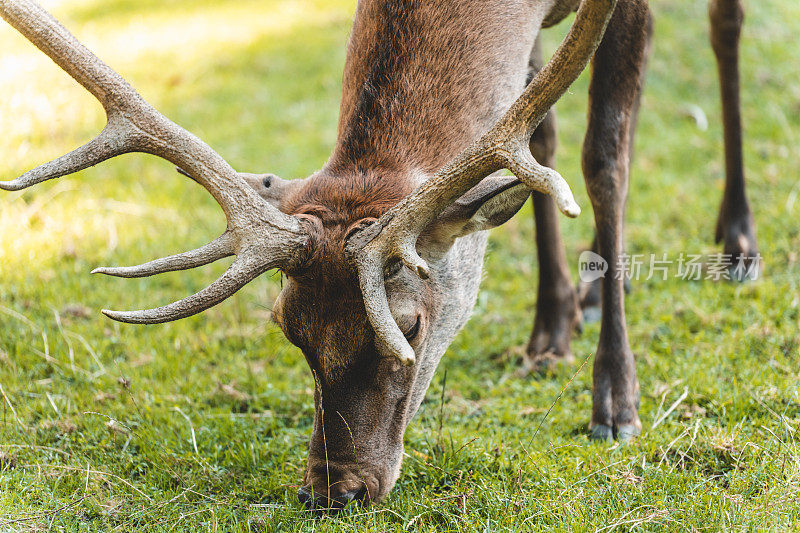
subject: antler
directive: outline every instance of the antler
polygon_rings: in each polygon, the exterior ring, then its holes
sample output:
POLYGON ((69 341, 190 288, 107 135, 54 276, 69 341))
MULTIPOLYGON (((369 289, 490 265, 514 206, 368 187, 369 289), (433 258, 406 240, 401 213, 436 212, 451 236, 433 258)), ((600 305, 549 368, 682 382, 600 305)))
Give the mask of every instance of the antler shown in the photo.
POLYGON ((555 171, 539 164, 533 157, 529 148, 530 138, 548 111, 582 72, 597 48, 618 0, 583 0, 571 29, 550 61, 533 79, 522 94, 495 126, 374 223, 352 237, 346 248, 357 268, 367 314, 376 335, 376 343, 384 355, 397 357, 403 364, 410 365, 416 361, 414 352, 390 313, 384 283, 384 270, 387 262, 397 258, 423 278, 429 277, 428 264, 416 253, 416 242, 421 232, 450 204, 485 177, 501 169, 508 169, 532 189, 551 195, 562 212, 571 217, 579 216, 580 210, 566 181, 555 171))
POLYGON ((187 317, 207 309, 226 299, 260 274, 272 268, 293 269, 302 262, 310 236, 297 218, 282 213, 262 199, 223 158, 202 141, 162 115, 149 104, 118 74, 100 60, 39 5, 29 0, 0 0, 0 15, 99 100, 107 114, 107 124, 98 136, 80 148, 27 172, 13 181, 0 182, 0 189, 16 190, 79 171, 124 153, 145 152, 170 161, 209 192, 225 212, 228 227, 221 236, 201 248, 132 267, 100 268, 92 272, 124 277, 140 277, 201 266, 231 255, 238 257, 221 277, 203 290, 182 300, 156 309, 129 312, 103 311, 110 318, 129 323, 161 323, 187 317))

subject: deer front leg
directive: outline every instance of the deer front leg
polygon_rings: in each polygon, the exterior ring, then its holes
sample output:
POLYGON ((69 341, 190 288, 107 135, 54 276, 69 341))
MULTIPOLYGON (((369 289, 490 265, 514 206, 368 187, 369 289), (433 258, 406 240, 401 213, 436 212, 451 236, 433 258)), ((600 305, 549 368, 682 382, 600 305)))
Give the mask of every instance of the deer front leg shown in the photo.
MULTIPOLYGON (((532 195, 536 232, 536 239, 539 268, 539 282, 533 330, 527 347, 525 365, 528 370, 537 371, 560 361, 570 361, 574 358, 569 347, 573 331, 580 324, 581 316, 576 292, 570 278, 563 242, 560 234, 557 209, 551 198, 535 191, 532 195)), ((552 109, 531 138, 531 150, 537 161, 551 168, 555 167, 556 134, 555 113, 552 109)))
POLYGON ((716 242, 724 242, 724 253, 731 256, 731 274, 742 280, 758 256, 754 222, 746 196, 742 149, 742 131, 740 111, 738 54, 739 50, 739 40, 744 14, 741 0, 710 0, 709 13, 711 25, 711 42, 716 57, 719 75, 723 116, 725 155, 726 181, 716 229, 716 242))
POLYGON ((625 319, 623 273, 619 259, 623 249, 623 225, 628 184, 631 138, 649 42, 651 22, 646 0, 621 0, 617 5, 602 42, 593 60, 589 99, 589 121, 583 152, 583 172, 595 214, 597 251, 608 263, 609 268, 602 283, 602 315, 600 336, 594 363, 593 384, 593 409, 590 429, 592 438, 606 440, 616 438, 624 440, 636 435, 642 430, 638 415, 639 393, 634 357, 628 342, 625 319))

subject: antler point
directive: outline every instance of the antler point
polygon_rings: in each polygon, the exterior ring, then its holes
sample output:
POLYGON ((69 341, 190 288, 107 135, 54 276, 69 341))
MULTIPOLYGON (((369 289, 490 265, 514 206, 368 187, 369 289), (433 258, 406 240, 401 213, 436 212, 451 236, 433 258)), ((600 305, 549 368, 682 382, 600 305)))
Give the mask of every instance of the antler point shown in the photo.
POLYGON ((580 215, 582 211, 579 205, 573 200, 573 201, 567 203, 564 209, 564 214, 571 218, 576 218, 580 215))
POLYGON ((410 367, 414 365, 416 361, 415 351, 408 345, 399 353, 397 358, 403 366, 410 367))
POLYGON ((132 323, 128 317, 129 313, 119 311, 115 311, 106 309, 102 309, 101 312, 107 317, 118 322, 128 323, 132 323))

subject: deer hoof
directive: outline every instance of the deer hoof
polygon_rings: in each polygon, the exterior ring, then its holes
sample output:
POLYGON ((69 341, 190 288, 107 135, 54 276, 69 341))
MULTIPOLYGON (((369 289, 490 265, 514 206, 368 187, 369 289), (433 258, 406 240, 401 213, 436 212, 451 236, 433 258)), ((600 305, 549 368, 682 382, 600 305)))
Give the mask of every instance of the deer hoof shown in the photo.
POLYGON ((715 241, 724 243, 723 252, 725 258, 730 261, 729 268, 730 279, 739 282, 757 279, 760 273, 761 264, 755 233, 755 225, 751 214, 747 208, 743 213, 731 215, 723 211, 718 220, 715 241))
POLYGON ((582 325, 586 325, 596 323, 600 321, 602 317, 602 311, 600 305, 596 306, 586 307, 582 310, 583 321, 582 319, 582 325))
POLYGON ((641 429, 637 426, 633 424, 629 424, 621 425, 615 429, 610 426, 603 424, 595 424, 590 431, 590 440, 605 442, 610 442, 616 439, 620 443, 628 442, 640 435, 641 429))
POLYGON ((755 240, 754 236, 750 235, 741 234, 730 242, 726 239, 724 251, 725 257, 730 259, 728 270, 731 280, 740 282, 753 281, 757 280, 760 274, 762 266, 760 257, 755 240))
POLYGON ((616 437, 619 442, 627 442, 637 437, 641 434, 641 429, 635 425, 630 424, 628 425, 622 425, 617 428, 616 437))
POLYGON ((573 333, 581 330, 582 315, 576 290, 567 283, 551 294, 547 294, 538 300, 533 329, 524 356, 524 366, 528 372, 541 372, 560 364, 569 364, 575 361, 570 349, 570 344, 573 333))
POLYGON ((529 354, 524 357, 523 363, 518 372, 519 377, 524 377, 530 375, 540 375, 546 373, 549 369, 554 369, 559 365, 570 365, 575 361, 575 357, 569 352, 561 354, 550 351, 544 353, 534 354, 529 354))
POLYGON ((595 424, 590 430, 590 439, 595 441, 608 442, 613 441, 613 429, 609 426, 602 424, 595 424))
POLYGON ((298 499, 304 505, 318 512, 322 512, 335 513, 343 509, 353 502, 363 502, 366 495, 366 489, 362 489, 350 491, 330 497, 319 495, 314 498, 313 491, 305 487, 301 487, 298 491, 298 499))

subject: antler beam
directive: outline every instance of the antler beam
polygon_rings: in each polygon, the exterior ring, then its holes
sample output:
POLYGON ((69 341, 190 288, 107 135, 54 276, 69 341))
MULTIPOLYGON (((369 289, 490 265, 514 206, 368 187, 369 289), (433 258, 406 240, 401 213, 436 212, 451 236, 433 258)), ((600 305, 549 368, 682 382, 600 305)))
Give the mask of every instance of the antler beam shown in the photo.
POLYGON ((41 182, 77 172, 121 154, 132 152, 148 153, 170 161, 209 192, 225 212, 228 228, 220 237, 198 249, 157 260, 135 267, 99 268, 95 272, 124 277, 138 277, 201 266, 230 255, 237 255, 237 259, 219 279, 197 294, 158 309, 125 313, 104 311, 111 318, 125 322, 154 323, 170 321, 196 314, 226 299, 258 275, 272 268, 294 269, 305 259, 303 251, 310 241, 309 233, 297 218, 283 214, 260 197, 223 158, 197 137, 166 118, 145 101, 122 77, 100 60, 43 8, 31 0, 0 0, 0 15, 92 94, 102 104, 107 116, 107 124, 97 137, 78 149, 27 172, 15 180, 0 182, 0 189, 19 190, 41 182))
POLYGON ((579 216, 580 210, 566 181, 555 171, 539 164, 533 157, 529 148, 530 138, 548 111, 582 72, 598 47, 618 0, 583 0, 571 29, 550 61, 533 79, 520 97, 492 128, 411 194, 387 212, 376 222, 351 238, 347 250, 357 267, 366 310, 380 347, 386 356, 394 356, 407 366, 415 363, 415 353, 392 317, 388 304, 383 278, 386 264, 393 259, 399 259, 422 278, 428 278, 428 265, 416 252, 416 242, 421 232, 450 204, 485 177, 501 169, 508 169, 530 188, 551 195, 562 212, 571 217, 579 216))

